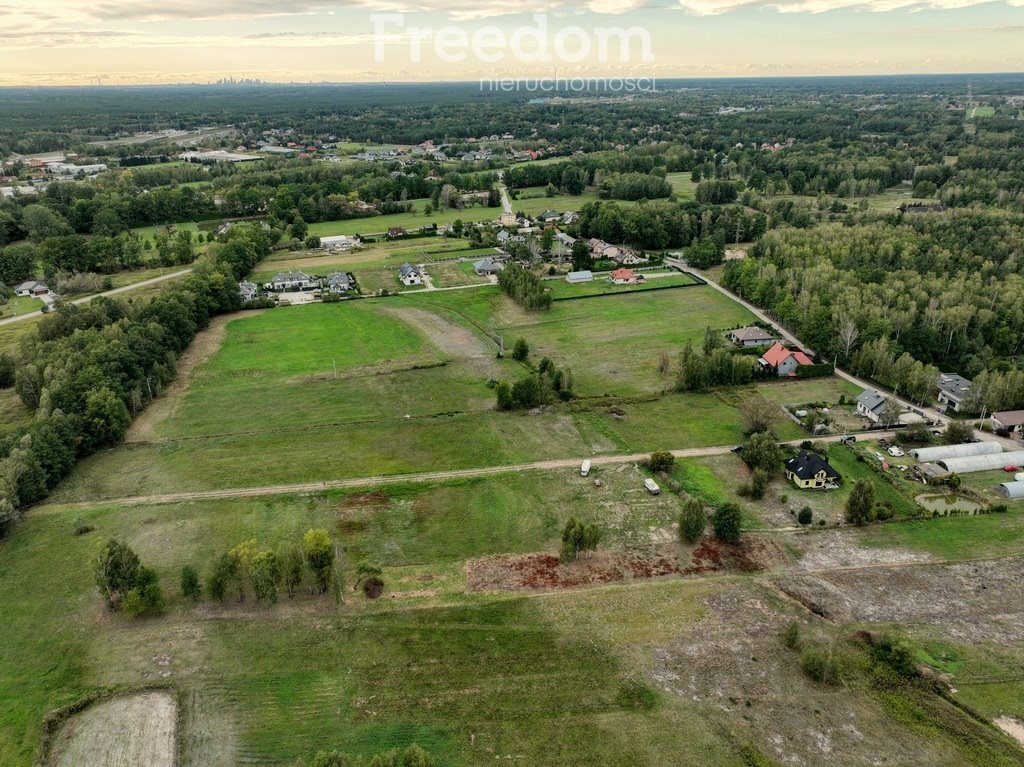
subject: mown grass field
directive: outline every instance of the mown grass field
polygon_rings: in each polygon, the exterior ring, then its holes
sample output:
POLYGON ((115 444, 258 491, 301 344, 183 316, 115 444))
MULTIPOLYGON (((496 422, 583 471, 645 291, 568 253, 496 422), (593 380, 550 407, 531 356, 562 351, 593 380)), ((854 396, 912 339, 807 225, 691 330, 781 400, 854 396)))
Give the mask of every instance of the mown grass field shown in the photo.
POLYGON ((428 199, 411 200, 414 209, 410 212, 315 223, 309 225, 308 234, 314 236, 350 235, 359 234, 363 235, 384 233, 393 227, 401 227, 408 230, 417 229, 435 224, 439 226, 451 224, 458 219, 464 222, 497 221, 501 213, 501 207, 492 208, 476 206, 459 209, 433 210, 429 215, 425 211, 426 206, 432 203, 428 199))
POLYGON ((610 282, 607 278, 598 276, 593 281, 576 284, 570 284, 563 279, 546 281, 545 285, 550 291, 554 300, 559 300, 584 296, 600 296, 636 292, 653 289, 695 285, 699 284, 688 274, 676 274, 669 276, 659 276, 646 279, 644 283, 638 284, 627 284, 617 285, 610 282))

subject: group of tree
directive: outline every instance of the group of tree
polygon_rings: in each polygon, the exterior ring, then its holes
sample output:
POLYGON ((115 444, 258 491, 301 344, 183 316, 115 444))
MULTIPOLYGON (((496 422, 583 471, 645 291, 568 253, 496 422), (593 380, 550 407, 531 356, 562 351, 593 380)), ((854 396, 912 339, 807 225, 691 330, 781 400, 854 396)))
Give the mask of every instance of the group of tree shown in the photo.
MULTIPOLYGON (((313 594, 322 594, 330 591, 339 602, 344 600, 341 558, 334 543, 325 529, 310 529, 303 536, 301 546, 290 542, 283 543, 276 551, 260 546, 255 539, 244 541, 221 554, 214 563, 207 581, 207 592, 211 599, 222 601, 232 595, 241 603, 249 593, 259 602, 276 603, 279 597, 279 587, 284 589, 289 597, 293 597, 296 591, 304 586, 313 594)), ((196 598, 193 579, 182 572, 183 596, 196 598), (185 593, 186 579, 190 589, 185 593)))
POLYGON ((93 560, 94 573, 98 587, 108 608, 112 611, 121 611, 131 617, 157 615, 164 611, 164 600, 156 571, 142 566, 138 555, 127 545, 115 539, 108 539, 98 551, 93 560))
MULTIPOLYGON (((427 751, 414 743, 403 750, 392 750, 366 758, 362 755, 353 756, 339 751, 319 751, 309 763, 309 767, 434 767, 435 761, 427 751)), ((305 762, 296 762, 292 767, 305 767, 305 762)))
POLYGON ((550 308, 552 301, 552 297, 549 291, 544 287, 543 282, 537 275, 515 263, 510 263, 499 273, 498 281, 503 291, 526 310, 546 310, 550 308))
POLYGON ((100 297, 85 305, 66 305, 44 317, 22 345, 13 384, 20 399, 34 417, 21 427, 10 430, 0 441, 0 531, 17 519, 21 507, 40 501, 71 469, 77 460, 121 439, 134 416, 173 378, 176 358, 213 315, 241 308, 237 283, 269 250, 259 227, 235 227, 229 240, 198 261, 191 276, 148 301, 132 302, 100 297))
MULTIPOLYGON (((505 382, 499 382, 495 387, 496 405, 499 410, 505 411, 530 409, 557 401, 568 401, 573 398, 573 380, 570 368, 558 369, 549 358, 545 357, 540 360, 534 372, 510 385, 505 382)), ((519 361, 527 361, 526 352, 517 356, 517 350, 528 349, 524 339, 518 339, 512 356, 519 361)))
POLYGON ((696 350, 690 341, 680 354, 676 388, 680 391, 704 391, 710 388, 721 386, 734 386, 748 384, 754 379, 756 362, 749 356, 735 354, 724 348, 712 348, 708 350, 696 350))
POLYGON ((595 524, 585 524, 578 521, 575 517, 571 517, 563 528, 561 539, 560 558, 563 563, 574 561, 585 555, 590 558, 601 540, 601 529, 595 524))

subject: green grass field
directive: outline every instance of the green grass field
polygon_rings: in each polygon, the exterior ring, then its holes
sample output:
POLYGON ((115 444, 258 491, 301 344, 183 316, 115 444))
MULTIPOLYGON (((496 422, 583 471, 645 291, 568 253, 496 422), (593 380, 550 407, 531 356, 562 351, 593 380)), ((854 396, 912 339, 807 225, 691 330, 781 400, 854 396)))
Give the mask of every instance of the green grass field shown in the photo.
POLYGON ((308 234, 314 236, 382 234, 392 227, 401 227, 408 230, 417 229, 434 224, 447 225, 459 220, 466 222, 497 221, 502 209, 476 206, 462 209, 447 209, 425 214, 425 206, 430 204, 430 200, 411 200, 414 208, 411 212, 315 223, 309 225, 308 234))
POLYGON ((6 304, 0 306, 0 318, 18 316, 38 311, 42 308, 44 304, 41 299, 27 296, 15 296, 8 299, 6 304))
POLYGON ((672 276, 651 278, 640 284, 631 284, 616 285, 601 277, 596 277, 593 281, 576 284, 571 284, 562 279, 545 281, 545 285, 550 291, 554 300, 558 300, 583 296, 596 296, 643 291, 652 289, 694 285, 698 284, 692 277, 686 274, 677 274, 672 276))

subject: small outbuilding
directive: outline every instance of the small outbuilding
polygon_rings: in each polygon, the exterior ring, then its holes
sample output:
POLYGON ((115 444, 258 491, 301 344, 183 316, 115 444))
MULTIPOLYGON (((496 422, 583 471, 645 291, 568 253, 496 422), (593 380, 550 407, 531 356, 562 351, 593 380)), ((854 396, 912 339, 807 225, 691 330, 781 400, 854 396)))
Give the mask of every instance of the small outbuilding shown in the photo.
POLYGON ((801 451, 798 455, 786 461, 784 465, 787 479, 793 481, 796 486, 802 489, 815 488, 825 488, 838 485, 841 481, 841 475, 822 457, 815 453, 807 451, 801 451))
POLYGON ((973 443, 968 443, 911 449, 910 453, 912 457, 921 462, 931 462, 949 458, 955 458, 979 455, 987 455, 1001 453, 1003 448, 996 442, 990 441, 981 441, 973 443))
POLYGON ((594 277, 593 273, 588 270, 577 271, 569 272, 566 276, 566 282, 573 284, 579 284, 592 281, 594 277))

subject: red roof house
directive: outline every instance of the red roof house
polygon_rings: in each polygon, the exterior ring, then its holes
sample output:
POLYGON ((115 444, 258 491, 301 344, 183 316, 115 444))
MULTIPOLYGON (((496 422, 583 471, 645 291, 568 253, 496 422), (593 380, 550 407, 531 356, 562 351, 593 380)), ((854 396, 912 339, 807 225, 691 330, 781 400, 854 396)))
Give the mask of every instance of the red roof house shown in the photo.
POLYGON ((814 364, 812 359, 802 351, 792 351, 786 348, 782 343, 777 342, 758 360, 762 366, 773 369, 781 377, 795 377, 797 368, 802 365, 810 365, 814 364))

